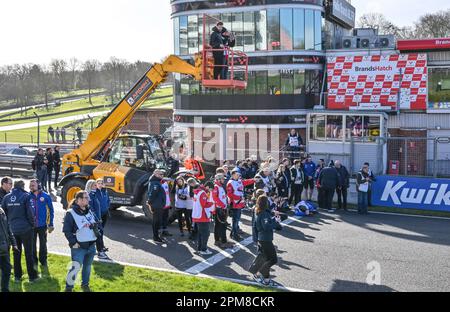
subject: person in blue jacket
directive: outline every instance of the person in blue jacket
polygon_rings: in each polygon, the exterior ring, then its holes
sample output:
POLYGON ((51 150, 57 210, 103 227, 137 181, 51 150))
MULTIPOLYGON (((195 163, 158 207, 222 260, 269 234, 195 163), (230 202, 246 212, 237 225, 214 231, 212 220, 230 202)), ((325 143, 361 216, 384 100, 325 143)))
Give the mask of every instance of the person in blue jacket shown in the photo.
POLYGON ((149 179, 148 192, 148 199, 147 203, 153 215, 153 222, 152 226, 153 230, 153 241, 156 243, 164 243, 164 240, 161 238, 160 231, 162 227, 162 222, 163 210, 166 204, 166 194, 164 189, 161 183, 165 172, 157 168, 149 179))
POLYGON ((98 258, 103 259, 110 259, 105 253, 109 250, 105 246, 103 237, 106 224, 109 217, 110 199, 106 188, 104 188, 103 179, 97 179, 92 185, 92 189, 89 194, 90 198, 90 208, 94 213, 96 217, 101 223, 101 235, 98 239, 96 243, 96 247, 98 252, 98 258))
POLYGON ((36 281, 39 277, 34 265, 33 252, 33 236, 35 224, 35 219, 34 214, 30 207, 27 204, 29 193, 24 190, 25 186, 24 180, 14 181, 14 186, 11 192, 4 197, 1 206, 5 213, 8 219, 17 244, 18 249, 14 250, 14 273, 16 282, 20 282, 23 274, 21 262, 22 249, 22 245, 25 252, 25 256, 28 275, 30 282, 36 281))
POLYGON ((29 184, 30 194, 28 198, 27 205, 30 207, 34 214, 35 222, 34 234, 33 257, 36 265, 38 261, 36 243, 39 238, 39 261, 43 267, 47 267, 47 233, 52 233, 54 230, 54 226, 53 222, 54 218, 54 209, 50 195, 43 191, 39 181, 35 179, 36 180, 31 180, 29 184))
POLYGON ((304 187, 306 198, 309 202, 311 200, 314 189, 314 178, 316 171, 316 165, 312 160, 312 158, 309 154, 303 166, 304 176, 304 187))
POLYGON ((277 255, 275 247, 273 243, 274 230, 281 230, 281 226, 275 215, 271 212, 269 199, 266 195, 262 195, 257 198, 254 212, 254 216, 252 224, 253 238, 257 242, 258 248, 258 254, 248 271, 253 274, 253 279, 257 282, 265 286, 274 286, 274 282, 270 278, 270 268, 277 263, 277 255))

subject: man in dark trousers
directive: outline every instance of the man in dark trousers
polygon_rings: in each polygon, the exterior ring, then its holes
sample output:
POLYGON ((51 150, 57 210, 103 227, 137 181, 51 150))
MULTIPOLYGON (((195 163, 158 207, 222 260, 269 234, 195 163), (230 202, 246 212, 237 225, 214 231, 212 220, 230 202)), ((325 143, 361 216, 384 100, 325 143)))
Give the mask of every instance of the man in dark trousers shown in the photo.
POLYGON ((339 185, 339 179, 338 172, 331 162, 329 166, 323 169, 322 170, 319 175, 318 182, 322 190, 324 198, 323 202, 324 208, 330 212, 334 211, 332 207, 333 201, 334 193, 336 189, 339 185))
POLYGON ((78 140, 81 145, 82 142, 82 129, 79 127, 76 128, 76 133, 78 140))
POLYGON ((223 33, 225 29, 223 26, 223 22, 219 21, 215 27, 213 27, 212 32, 210 38, 210 45, 213 49, 217 49, 217 51, 213 51, 214 63, 214 75, 213 79, 224 79, 223 74, 223 69, 225 65, 225 56, 224 52, 225 42, 225 38, 223 37, 223 33))
POLYGON ((0 208, 0 269, 2 273, 1 278, 1 292, 9 292, 9 285, 11 273, 10 252, 11 245, 16 252, 17 249, 17 244, 13 234, 10 227, 6 214, 2 208, 0 208))
POLYGON ((291 192, 289 200, 289 202, 290 206, 293 202, 294 205, 298 204, 301 200, 301 196, 303 189, 303 185, 305 177, 304 176, 303 170, 301 167, 301 160, 295 160, 294 162, 294 166, 290 169, 291 177, 291 192))
POLYGON ((53 162, 54 164, 53 155, 53 151, 50 147, 46 149, 45 159, 47 160, 47 175, 48 189, 45 185, 44 188, 49 192, 51 192, 52 191, 51 186, 53 170, 53 162))
POLYGON ((35 220, 33 212, 27 203, 29 195, 24 189, 25 185, 24 181, 20 180, 14 183, 14 187, 11 193, 7 194, 3 199, 1 207, 5 212, 10 223, 13 234, 17 243, 18 249, 14 251, 14 273, 16 281, 20 281, 23 274, 21 262, 22 246, 24 247, 28 275, 30 282, 34 282, 39 278, 35 266, 33 255, 34 234, 35 220))
POLYGON ((372 207, 371 195, 372 193, 371 186, 372 188, 372 183, 376 181, 376 178, 373 172, 370 168, 370 165, 367 161, 366 163, 365 161, 364 166, 367 166, 368 170, 369 179, 370 179, 368 194, 368 207, 372 207))
POLYGON ((340 160, 336 160, 335 163, 335 167, 339 175, 339 184, 337 188, 336 187, 336 191, 338 198, 338 208, 339 210, 343 208, 346 212, 347 210, 347 196, 348 192, 347 191, 350 185, 350 176, 348 171, 345 166, 343 166, 340 160))
POLYGON ((160 232, 162 225, 162 219, 164 207, 166 206, 166 193, 161 183, 164 174, 162 170, 156 169, 150 179, 148 190, 148 204, 153 215, 153 241, 156 243, 163 243, 164 241, 161 237, 160 232))
POLYGON ((60 146, 56 145, 58 146, 55 146, 53 156, 53 168, 55 176, 54 181, 54 185, 55 189, 57 188, 59 176, 61 168, 61 161, 60 150, 60 146))
POLYGON ((40 183, 43 188, 46 189, 47 173, 47 160, 44 154, 44 150, 41 148, 39 148, 35 157, 33 161, 34 164, 33 167, 36 173, 36 176, 40 183))
POLYGON ((55 141, 54 136, 55 132, 53 127, 51 126, 49 126, 48 131, 49 137, 49 141, 51 140, 52 143, 56 142, 55 141))

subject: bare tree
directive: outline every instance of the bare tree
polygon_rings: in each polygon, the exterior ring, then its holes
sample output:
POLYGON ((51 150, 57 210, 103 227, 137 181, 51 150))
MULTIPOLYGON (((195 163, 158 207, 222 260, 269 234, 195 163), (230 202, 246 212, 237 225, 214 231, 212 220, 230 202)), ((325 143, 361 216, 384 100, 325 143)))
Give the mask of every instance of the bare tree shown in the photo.
POLYGON ((423 15, 415 25, 418 37, 425 38, 442 38, 450 36, 450 9, 446 10, 435 13, 427 14, 423 15))
POLYGON ((72 90, 76 90, 77 77, 78 69, 79 71, 80 61, 76 58, 74 57, 69 60, 69 70, 71 74, 71 88, 72 90))
POLYGON ((82 65, 83 71, 83 77, 87 85, 89 92, 89 101, 90 105, 94 105, 92 103, 91 95, 91 91, 96 85, 96 80, 98 72, 101 66, 99 61, 95 60, 88 60, 82 65))
POLYGON ((51 61, 50 66, 54 76, 58 80, 59 84, 59 90, 63 91, 67 91, 66 83, 65 81, 65 77, 67 70, 67 62, 61 59, 55 59, 51 61))
POLYGON ((397 33, 398 27, 388 20, 383 14, 379 13, 369 13, 361 16, 358 22, 358 27, 363 28, 369 28, 378 29, 378 33, 381 35, 395 34, 397 33))
POLYGON ((48 110, 49 95, 51 87, 51 74, 48 68, 44 65, 33 65, 30 72, 31 78, 33 79, 34 83, 36 86, 39 94, 43 97, 46 109, 48 110))

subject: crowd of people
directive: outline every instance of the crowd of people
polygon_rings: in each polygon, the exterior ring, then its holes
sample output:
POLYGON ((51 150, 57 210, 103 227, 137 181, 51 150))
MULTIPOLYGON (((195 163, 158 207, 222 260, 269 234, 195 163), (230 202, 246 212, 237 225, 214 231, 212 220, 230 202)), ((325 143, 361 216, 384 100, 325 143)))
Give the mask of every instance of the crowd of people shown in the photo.
POLYGON ((60 146, 56 145, 53 149, 49 147, 45 149, 39 148, 32 162, 32 168, 35 172, 37 178, 40 184, 44 191, 48 192, 52 192, 52 181, 56 190, 57 186, 61 168, 61 163, 60 146))
MULTIPOLYGON (((63 144, 69 142, 66 138, 67 133, 67 129, 64 127, 58 128, 60 127, 56 127, 56 129, 51 126, 49 126, 47 130, 48 136, 48 142, 53 143, 59 143, 63 144)), ((83 130, 78 125, 78 127, 74 129, 74 135, 72 140, 70 140, 70 143, 74 142, 73 141, 78 141, 81 145, 82 141, 83 130), (76 136, 76 140, 75 139, 75 134, 76 136)))

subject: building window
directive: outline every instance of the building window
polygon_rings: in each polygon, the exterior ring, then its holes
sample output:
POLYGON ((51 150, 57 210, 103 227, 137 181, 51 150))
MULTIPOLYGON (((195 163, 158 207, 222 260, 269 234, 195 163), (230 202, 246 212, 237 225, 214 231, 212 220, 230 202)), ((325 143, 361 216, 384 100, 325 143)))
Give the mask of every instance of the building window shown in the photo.
POLYGON ((312 10, 305 10, 305 50, 314 50, 314 11, 312 10))
POLYGON ((179 18, 174 18, 173 21, 174 33, 175 31, 174 38, 174 53, 177 55, 181 54, 180 53, 180 44, 179 46, 180 40, 180 31, 179 18))
POLYGON ((281 87, 280 72, 277 70, 269 70, 268 73, 268 93, 271 95, 280 95, 281 93, 281 87))
POLYGON ((244 13, 244 51, 247 52, 251 52, 255 51, 255 16, 254 12, 248 12, 244 13))
POLYGON ((267 10, 267 22, 268 26, 267 27, 268 31, 267 35, 268 39, 268 50, 280 50, 281 45, 280 40, 280 10, 278 9, 271 9, 267 10))
POLYGON ((314 14, 315 15, 314 20, 314 44, 315 50, 322 50, 322 15, 320 11, 315 11, 314 14))
POLYGON ((293 10, 291 9, 281 9, 280 12, 280 20, 281 24, 280 28, 280 32, 281 50, 292 50, 293 48, 293 10))
POLYGON ((450 68, 429 68, 429 80, 428 84, 429 102, 429 109, 450 109, 450 68))
POLYGON ((233 13, 232 16, 232 30, 236 36, 236 40, 235 49, 243 51, 244 47, 244 33, 243 35, 244 28, 243 13, 233 13))
POLYGON ((179 19, 180 34, 179 39, 180 37, 180 45, 179 43, 180 49, 180 55, 187 55, 188 53, 188 20, 187 16, 181 16, 179 19))
POLYGON ((305 82, 305 71, 303 70, 297 70, 295 71, 294 72, 294 94, 304 94, 305 82))
POLYGON ((199 44, 198 35, 198 20, 197 15, 190 15, 192 16, 188 16, 188 40, 189 54, 193 54, 198 53, 199 49, 198 46, 199 48, 198 42, 199 44))
POLYGON ((346 123, 346 140, 348 141, 352 140, 370 142, 374 142, 376 138, 381 135, 381 124, 380 117, 376 116, 364 116, 357 115, 353 116, 347 116, 346 123))
POLYGON ((310 140, 323 141, 327 140, 326 139, 326 130, 325 132, 326 126, 326 116, 324 115, 312 115, 310 121, 310 125, 311 123, 310 130, 310 140))
POLYGON ((294 94, 294 70, 281 70, 281 94, 294 94))
POLYGON ((256 32, 255 36, 256 44, 256 50, 267 50, 267 13, 265 10, 261 10, 263 11, 256 12, 255 16, 256 26, 256 32))
POLYGON ((247 87, 245 91, 245 94, 248 95, 254 95, 256 92, 256 72, 248 72, 248 76, 247 87))
POLYGON ((189 95, 190 87, 190 82, 191 78, 185 76, 181 78, 180 87, 181 85, 181 95, 189 95))
POLYGON ((304 9, 294 9, 293 24, 293 41, 294 49, 300 50, 304 50, 305 48, 305 13, 304 9))
POLYGON ((343 116, 327 116, 326 121, 326 139, 332 141, 340 141, 344 138, 345 132, 344 130, 343 132, 343 116))
POLYGON ((256 72, 256 94, 265 95, 267 94, 268 87, 267 86, 267 71, 260 71, 256 72))

